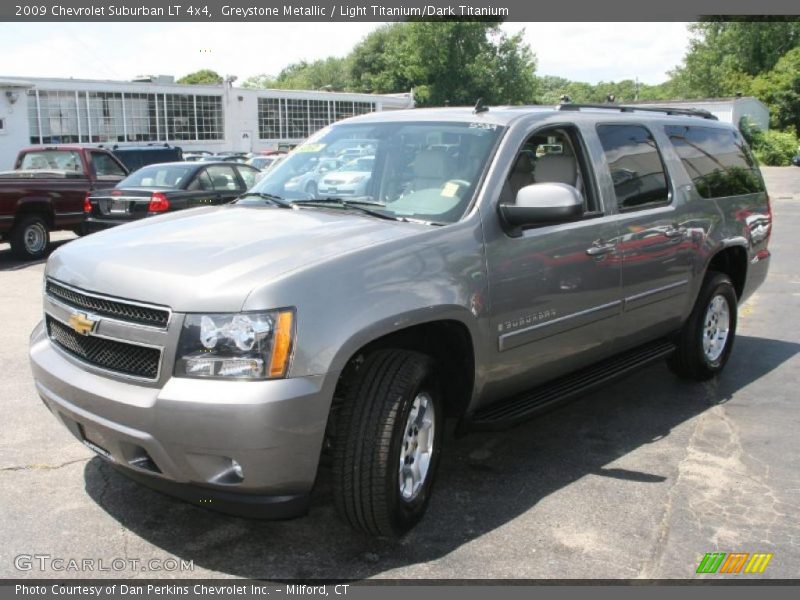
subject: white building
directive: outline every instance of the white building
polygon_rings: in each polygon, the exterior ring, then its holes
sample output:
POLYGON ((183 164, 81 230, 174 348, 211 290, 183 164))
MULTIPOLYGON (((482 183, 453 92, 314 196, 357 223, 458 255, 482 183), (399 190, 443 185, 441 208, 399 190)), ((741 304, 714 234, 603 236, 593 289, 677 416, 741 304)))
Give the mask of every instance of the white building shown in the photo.
POLYGON ((275 149, 281 144, 295 144, 332 122, 366 112, 412 108, 414 103, 412 94, 380 95, 315 91, 298 91, 237 88, 228 83, 217 85, 180 85, 167 75, 130 82, 76 79, 0 77, 0 170, 12 168, 18 149, 34 144, 80 143, 165 142, 182 147, 186 151, 200 149, 214 152, 230 150, 247 152, 275 149))
POLYGON ((731 97, 727 98, 719 98, 692 100, 674 101, 641 102, 636 103, 643 106, 667 106, 677 108, 694 108, 707 110, 721 121, 731 123, 738 127, 741 118, 747 116, 760 130, 765 131, 769 129, 769 110, 761 101, 754 97, 731 97))

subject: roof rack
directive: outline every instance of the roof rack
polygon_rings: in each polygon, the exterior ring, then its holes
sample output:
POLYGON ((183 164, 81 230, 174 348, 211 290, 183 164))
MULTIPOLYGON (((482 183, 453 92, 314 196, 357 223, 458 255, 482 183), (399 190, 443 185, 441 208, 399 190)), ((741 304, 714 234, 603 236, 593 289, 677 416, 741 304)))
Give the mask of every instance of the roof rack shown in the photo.
POLYGON ((686 108, 680 108, 665 106, 650 106, 628 105, 604 104, 562 103, 557 106, 557 110, 566 111, 579 111, 582 109, 597 109, 616 110, 622 112, 633 112, 638 111, 663 113, 669 115, 698 117, 711 120, 719 120, 716 116, 704 109, 686 108))

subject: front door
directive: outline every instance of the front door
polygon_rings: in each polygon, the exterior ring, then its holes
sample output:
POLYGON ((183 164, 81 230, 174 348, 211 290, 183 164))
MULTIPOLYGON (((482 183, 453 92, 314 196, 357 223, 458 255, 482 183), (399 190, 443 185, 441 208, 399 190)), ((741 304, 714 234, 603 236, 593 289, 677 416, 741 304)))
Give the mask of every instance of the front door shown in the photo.
POLYGON ((577 129, 565 126, 533 132, 519 151, 509 173, 501 202, 513 202, 520 187, 536 183, 560 183, 575 186, 585 198, 584 216, 579 221, 529 228, 517 236, 502 235, 486 244, 493 333, 496 337, 496 367, 487 394, 494 397, 516 392, 575 369, 613 352, 618 317, 621 311, 621 264, 616 255, 615 241, 620 234, 615 220, 606 215, 599 198, 594 176, 585 157, 583 140, 577 129))

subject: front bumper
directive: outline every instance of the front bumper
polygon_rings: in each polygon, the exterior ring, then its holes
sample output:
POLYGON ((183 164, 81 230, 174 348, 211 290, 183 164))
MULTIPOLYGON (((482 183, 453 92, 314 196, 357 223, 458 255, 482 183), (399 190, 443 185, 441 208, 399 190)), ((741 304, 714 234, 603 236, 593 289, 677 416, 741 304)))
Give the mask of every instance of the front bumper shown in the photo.
POLYGON ((30 359, 37 392, 53 414, 80 440, 128 476, 164 492, 208 508, 249 517, 285 518, 306 512, 308 494, 314 482, 336 378, 321 376, 254 382, 207 380, 170 377, 161 387, 121 381, 90 372, 52 345, 40 323, 31 335, 30 359))

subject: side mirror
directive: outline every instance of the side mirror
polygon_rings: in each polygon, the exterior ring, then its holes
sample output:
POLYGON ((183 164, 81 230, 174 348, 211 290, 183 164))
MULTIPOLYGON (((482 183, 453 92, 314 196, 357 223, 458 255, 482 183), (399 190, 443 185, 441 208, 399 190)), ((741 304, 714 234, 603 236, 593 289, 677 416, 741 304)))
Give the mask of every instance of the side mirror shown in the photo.
POLYGON ((559 183, 540 183, 526 186, 518 191, 515 204, 499 204, 499 211, 504 221, 514 229, 530 226, 575 221, 583 215, 583 199, 577 189, 570 185, 559 183))

